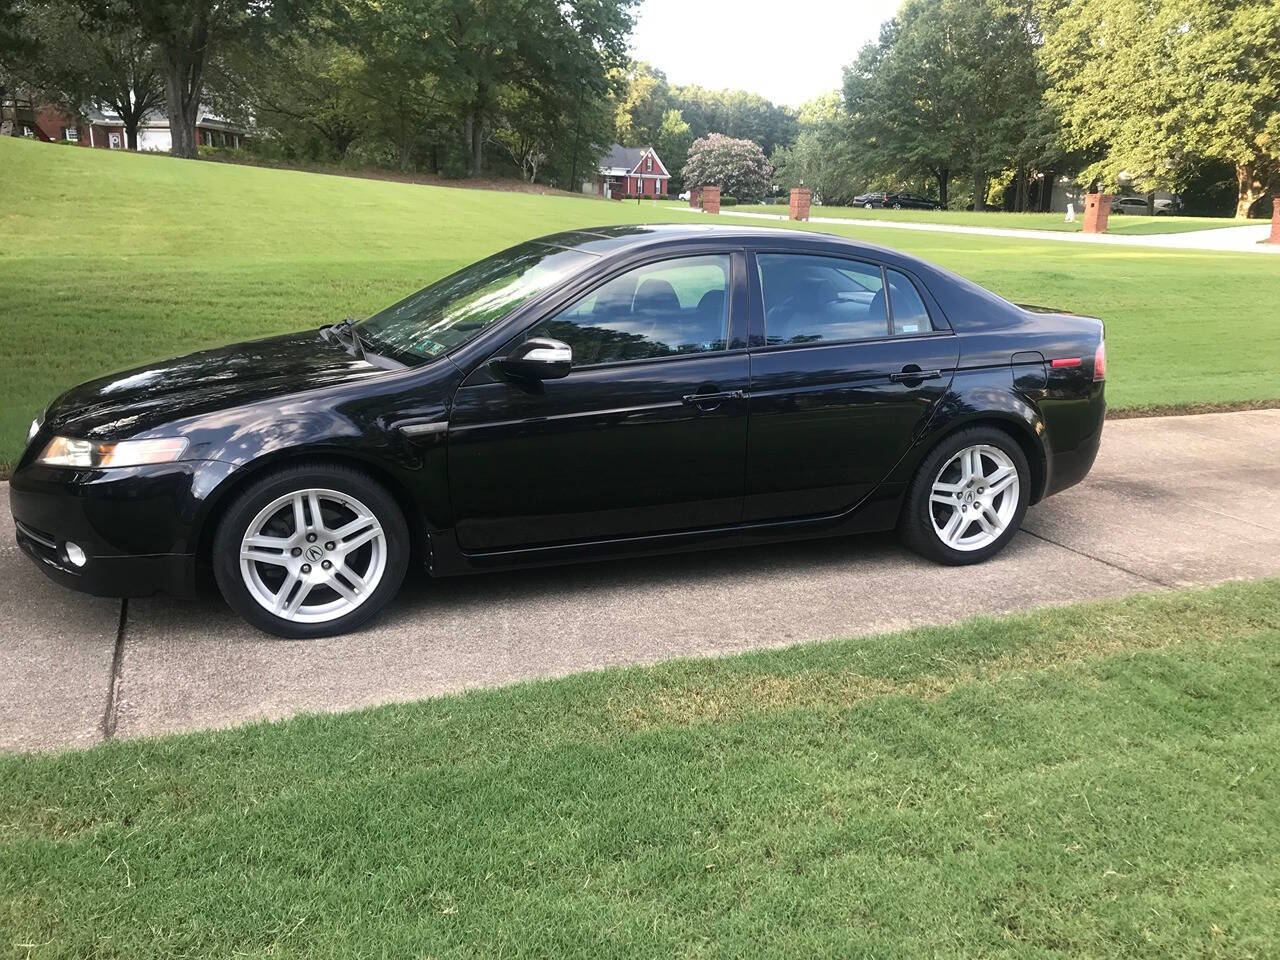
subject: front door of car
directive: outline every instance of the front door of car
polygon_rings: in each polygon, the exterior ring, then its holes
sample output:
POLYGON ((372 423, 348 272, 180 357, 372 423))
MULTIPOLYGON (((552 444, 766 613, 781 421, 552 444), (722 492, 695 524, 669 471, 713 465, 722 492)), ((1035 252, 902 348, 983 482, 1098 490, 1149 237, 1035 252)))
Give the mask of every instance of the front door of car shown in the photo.
POLYGON ((763 252, 756 255, 751 277, 753 308, 750 420, 744 519, 750 521, 838 515, 854 506, 877 486, 902 457, 950 384, 959 355, 958 341, 941 317, 932 317, 915 283, 901 272, 870 263, 836 257, 763 252))
POLYGON ((483 364, 469 375, 453 397, 448 440, 449 480, 459 545, 466 552, 487 552, 532 546, 637 536, 738 523, 742 508, 748 374, 745 333, 748 311, 744 253, 727 251, 670 258, 637 266, 607 280, 569 305, 534 324, 497 352, 502 356, 518 342, 535 336, 570 345, 574 359, 568 376, 529 384, 505 375, 500 363, 483 364))

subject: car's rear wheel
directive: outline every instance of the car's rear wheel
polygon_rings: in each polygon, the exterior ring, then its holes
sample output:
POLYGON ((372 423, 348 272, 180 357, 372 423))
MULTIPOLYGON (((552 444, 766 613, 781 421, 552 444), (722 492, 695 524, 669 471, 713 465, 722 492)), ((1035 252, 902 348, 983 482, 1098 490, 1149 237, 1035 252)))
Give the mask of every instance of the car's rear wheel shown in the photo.
POLYGON ((864 205, 865 209, 870 210, 875 208, 872 202, 866 202, 864 205))
POLYGON ((410 550, 404 516, 394 498, 371 477, 355 469, 337 465, 321 464, 284 468, 254 483, 235 500, 221 520, 212 549, 215 578, 229 605, 254 626, 280 636, 294 638, 326 636, 347 632, 372 617, 393 597, 404 579, 410 550))
POLYGON ((956 565, 977 563, 992 557, 1006 546, 1020 527, 1028 503, 1030 472, 1024 452, 1015 440, 1003 431, 989 426, 965 429, 945 439, 923 460, 908 491, 900 526, 903 539, 914 551, 939 562, 956 565))

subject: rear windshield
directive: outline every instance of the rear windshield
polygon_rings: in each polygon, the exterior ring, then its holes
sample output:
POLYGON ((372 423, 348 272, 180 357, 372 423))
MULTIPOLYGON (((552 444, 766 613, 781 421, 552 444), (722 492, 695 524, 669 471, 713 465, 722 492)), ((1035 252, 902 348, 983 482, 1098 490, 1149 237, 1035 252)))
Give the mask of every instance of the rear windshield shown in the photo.
POLYGON ((432 284, 359 323, 359 335, 367 347, 411 364, 425 362, 465 343, 508 313, 576 273, 594 258, 588 254, 532 241, 512 248, 475 263, 432 284))

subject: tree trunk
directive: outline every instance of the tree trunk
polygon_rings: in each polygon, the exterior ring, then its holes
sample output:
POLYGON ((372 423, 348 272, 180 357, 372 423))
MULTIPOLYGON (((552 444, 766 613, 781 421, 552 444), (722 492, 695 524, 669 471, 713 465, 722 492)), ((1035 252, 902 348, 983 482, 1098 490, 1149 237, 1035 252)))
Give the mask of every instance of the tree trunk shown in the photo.
POLYGON ((973 183, 974 188, 973 197, 973 207, 974 211, 982 211, 986 209, 985 197, 987 181, 984 173, 975 173, 973 183))
POLYGON ((166 69, 166 105, 171 137, 170 154, 176 157, 197 158, 196 130, 202 89, 203 57, 202 52, 193 52, 182 49, 170 48, 165 51, 166 69))
POLYGON ((944 167, 934 171, 938 182, 939 202, 942 207, 946 208, 948 204, 948 199, 950 172, 948 168, 944 167))
POLYGON ((122 116, 122 121, 124 125, 126 134, 126 143, 127 149, 136 152, 138 149, 138 138, 139 118, 135 117, 126 117, 122 116))
POLYGON ((1264 185, 1253 164, 1237 164, 1238 198, 1235 217, 1241 219, 1247 218, 1254 203, 1262 196, 1264 185))
POLYGON ((469 119, 470 147, 470 176, 479 177, 482 173, 483 151, 483 121, 477 109, 469 119))

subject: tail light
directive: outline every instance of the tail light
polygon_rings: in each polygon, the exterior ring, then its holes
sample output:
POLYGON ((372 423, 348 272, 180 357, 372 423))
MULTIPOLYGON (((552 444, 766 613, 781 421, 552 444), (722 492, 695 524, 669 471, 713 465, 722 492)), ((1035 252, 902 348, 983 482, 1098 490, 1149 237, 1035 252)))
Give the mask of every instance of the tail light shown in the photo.
POLYGON ((1094 355, 1093 378, 1095 382, 1105 380, 1106 372, 1106 359, 1105 340, 1100 340, 1094 355))

